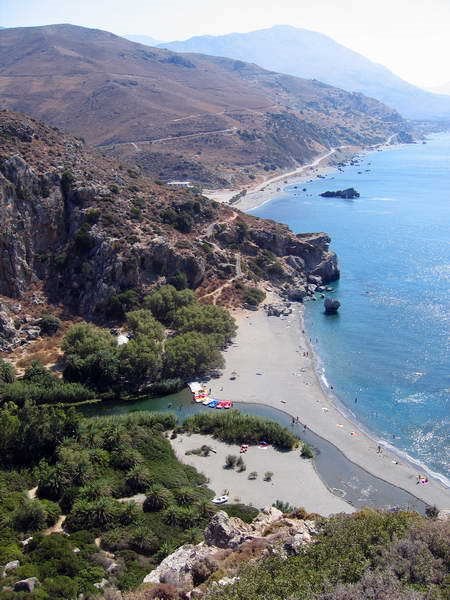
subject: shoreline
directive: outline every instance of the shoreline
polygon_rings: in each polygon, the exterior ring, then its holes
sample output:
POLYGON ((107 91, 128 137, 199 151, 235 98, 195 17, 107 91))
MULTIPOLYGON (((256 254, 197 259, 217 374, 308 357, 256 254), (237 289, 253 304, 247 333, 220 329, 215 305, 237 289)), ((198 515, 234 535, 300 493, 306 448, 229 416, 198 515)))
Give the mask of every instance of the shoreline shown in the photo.
POLYGON ((396 134, 394 134, 385 141, 375 146, 364 147, 360 146, 343 145, 338 147, 332 148, 324 154, 318 156, 310 163, 299 166, 295 169, 266 179, 248 188, 238 189, 205 189, 203 193, 209 199, 228 204, 232 207, 244 212, 256 209, 275 198, 278 194, 282 193, 286 185, 297 183, 305 183, 313 179, 327 176, 336 169, 338 164, 351 160, 360 154, 373 152, 391 147, 392 141, 396 134), (247 192, 236 201, 230 204, 231 199, 243 191, 247 192))
POLYGON ((401 451, 376 438, 374 433, 366 430, 332 393, 323 385, 315 363, 316 355, 310 345, 303 326, 303 307, 294 305, 292 314, 288 317, 268 317, 262 309, 250 314, 237 313, 238 331, 236 342, 225 352, 226 366, 221 377, 210 381, 213 394, 242 403, 257 403, 280 410, 294 417, 299 416, 301 422, 307 425, 307 429, 335 447, 346 459, 372 476, 413 496, 428 505, 437 505, 441 510, 450 507, 450 491, 442 482, 429 473, 429 483, 423 486, 417 483, 417 474, 425 470, 413 463, 410 457, 402 456, 401 451), (229 379, 232 372, 238 372, 235 380, 229 379), (378 454, 377 445, 383 446, 382 452, 378 454), (249 356, 248 347, 254 347, 254 351, 249 356))
MULTIPOLYGON (((416 466, 418 471, 426 472, 426 475, 439 482, 445 489, 450 491, 450 482, 446 476, 434 471, 425 464, 410 455, 406 451, 399 448, 382 437, 378 437, 376 433, 368 428, 359 420, 357 415, 351 411, 333 391, 330 387, 326 378, 324 366, 320 356, 308 339, 305 332, 305 342, 310 350, 313 365, 319 385, 324 393, 335 406, 338 411, 346 418, 351 421, 362 431, 376 443, 381 445, 385 449, 389 451, 396 456, 400 460, 410 463, 411 466, 416 466)), ((306 330, 304 323, 304 309, 300 314, 302 330, 306 330)))

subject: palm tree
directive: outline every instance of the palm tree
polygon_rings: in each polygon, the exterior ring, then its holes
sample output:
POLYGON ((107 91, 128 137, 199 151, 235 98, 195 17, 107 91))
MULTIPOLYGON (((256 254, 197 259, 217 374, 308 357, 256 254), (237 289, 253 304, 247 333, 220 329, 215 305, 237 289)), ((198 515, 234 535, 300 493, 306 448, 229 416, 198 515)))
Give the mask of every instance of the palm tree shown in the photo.
POLYGON ((173 497, 170 491, 166 488, 162 486, 158 485, 152 485, 147 492, 147 496, 143 504, 143 508, 144 512, 154 512, 162 510, 168 508, 172 501, 173 497))

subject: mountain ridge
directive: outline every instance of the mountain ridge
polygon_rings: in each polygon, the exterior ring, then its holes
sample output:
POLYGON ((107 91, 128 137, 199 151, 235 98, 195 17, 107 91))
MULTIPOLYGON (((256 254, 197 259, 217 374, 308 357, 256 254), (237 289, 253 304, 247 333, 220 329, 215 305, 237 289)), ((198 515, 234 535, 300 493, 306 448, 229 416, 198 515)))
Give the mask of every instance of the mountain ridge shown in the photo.
POLYGON ((134 43, 110 33, 66 24, 31 28, 8 29, 0 31, 0 84, 1 106, 31 115, 86 139, 88 143, 103 147, 105 152, 138 165, 147 174, 164 179, 190 180, 211 187, 239 187, 268 172, 290 170, 334 146, 346 144, 359 147, 383 142, 392 134, 409 128, 398 113, 375 100, 321 83, 267 71, 258 66, 227 58, 175 53, 134 43))
POLYGON ((181 52, 200 52, 254 62, 262 67, 295 76, 316 79, 347 90, 359 92, 377 99, 398 110, 404 117, 414 119, 450 119, 450 100, 417 87, 403 80, 381 64, 372 61, 321 33, 285 25, 280 25, 270 28, 244 33, 234 33, 221 36, 196 36, 185 41, 165 43, 159 46, 181 52))

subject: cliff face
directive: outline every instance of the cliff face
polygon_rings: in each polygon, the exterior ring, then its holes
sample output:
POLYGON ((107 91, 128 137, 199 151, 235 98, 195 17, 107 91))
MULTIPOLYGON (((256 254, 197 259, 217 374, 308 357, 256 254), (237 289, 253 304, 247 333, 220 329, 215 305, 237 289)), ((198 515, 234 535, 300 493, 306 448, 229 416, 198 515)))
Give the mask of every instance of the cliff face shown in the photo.
POLYGON ((208 200, 194 190, 174 190, 141 177, 139 172, 99 156, 85 148, 82 142, 43 125, 30 118, 2 110, 0 117, 0 292, 8 306, 7 298, 26 300, 34 294, 42 294, 45 302, 59 303, 67 309, 90 318, 104 316, 109 299, 116 293, 130 289, 142 292, 154 285, 176 276, 182 278, 202 296, 218 290, 214 300, 236 302, 235 285, 267 280, 288 295, 296 293, 299 297, 311 291, 307 282, 331 281, 339 276, 335 255, 328 250, 329 238, 324 234, 295 235, 285 226, 255 218, 208 200), (219 287, 229 291, 222 298, 219 287))

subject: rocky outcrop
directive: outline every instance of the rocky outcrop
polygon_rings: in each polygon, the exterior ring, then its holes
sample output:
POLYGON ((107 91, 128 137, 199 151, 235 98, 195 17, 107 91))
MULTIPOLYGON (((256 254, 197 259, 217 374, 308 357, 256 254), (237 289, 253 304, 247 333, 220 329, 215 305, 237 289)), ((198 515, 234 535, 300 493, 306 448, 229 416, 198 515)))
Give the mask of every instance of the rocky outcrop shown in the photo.
POLYGON ((35 577, 31 577, 18 581, 14 584, 13 588, 15 592, 23 592, 32 593, 39 584, 39 580, 35 577))
POLYGON ((337 314, 338 310, 340 307, 340 303, 337 299, 327 298, 324 300, 324 304, 325 314, 330 315, 332 315, 337 314))
POLYGON ((242 562, 243 556, 261 557, 276 554, 284 557, 298 554, 303 546, 312 542, 317 530, 314 522, 285 516, 282 512, 273 507, 266 507, 250 524, 244 523, 241 519, 228 516, 226 512, 220 511, 213 516, 204 533, 205 541, 196 545, 186 544, 164 559, 159 566, 144 578, 144 583, 153 585, 168 584, 196 598, 201 598, 205 590, 212 585, 228 585, 234 581, 236 576, 236 568, 230 567, 242 562), (219 582, 208 583, 210 576, 219 570, 228 572, 219 582), (234 552, 239 560, 233 560, 234 552))
POLYGON ((320 194, 321 197, 328 198, 335 198, 350 199, 359 198, 360 194, 353 188, 349 188, 344 190, 330 191, 325 192, 320 194))

